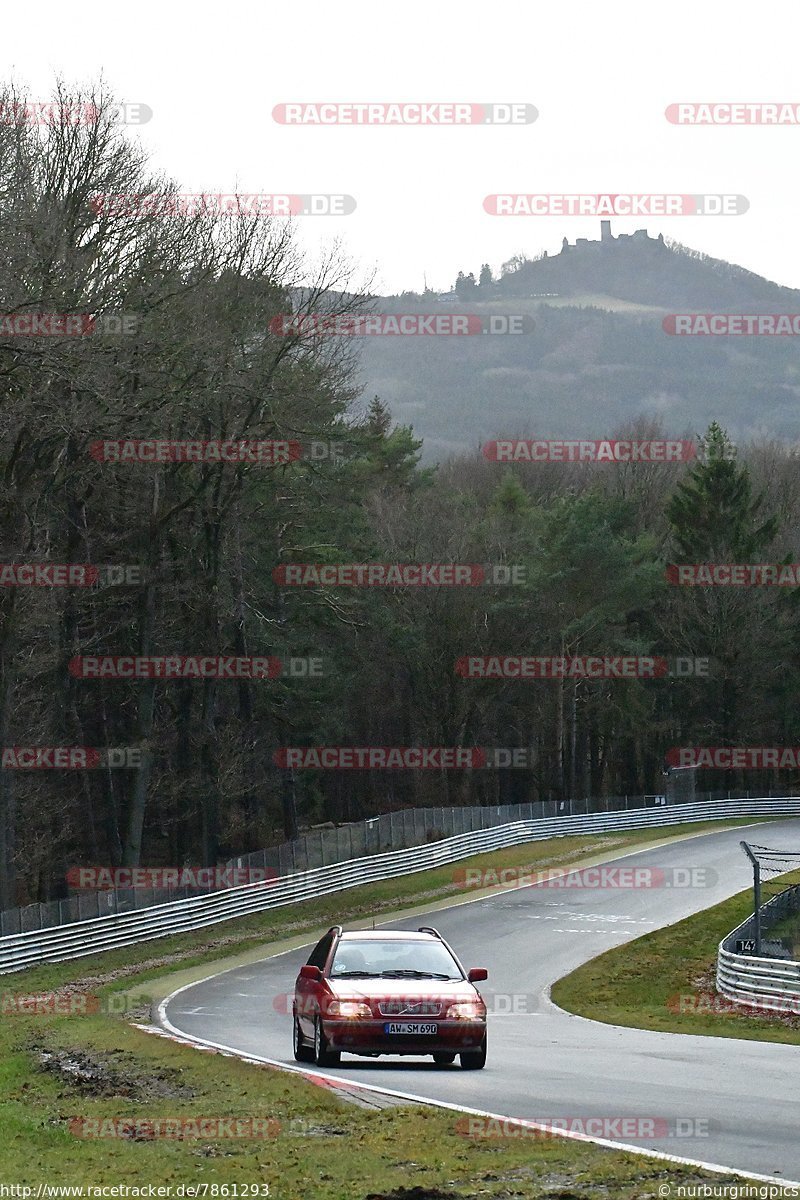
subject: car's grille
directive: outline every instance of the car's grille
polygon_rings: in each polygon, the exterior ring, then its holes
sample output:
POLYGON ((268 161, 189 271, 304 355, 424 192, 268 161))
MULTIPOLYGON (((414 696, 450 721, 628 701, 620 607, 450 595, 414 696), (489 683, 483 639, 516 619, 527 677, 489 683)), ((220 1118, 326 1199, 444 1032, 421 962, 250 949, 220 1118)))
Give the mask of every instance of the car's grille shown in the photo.
POLYGON ((380 1003, 379 1011, 382 1016, 401 1016, 405 1017, 432 1016, 437 1016, 441 1014, 443 1005, 441 1001, 431 1001, 409 1002, 401 1001, 385 1001, 380 1003))

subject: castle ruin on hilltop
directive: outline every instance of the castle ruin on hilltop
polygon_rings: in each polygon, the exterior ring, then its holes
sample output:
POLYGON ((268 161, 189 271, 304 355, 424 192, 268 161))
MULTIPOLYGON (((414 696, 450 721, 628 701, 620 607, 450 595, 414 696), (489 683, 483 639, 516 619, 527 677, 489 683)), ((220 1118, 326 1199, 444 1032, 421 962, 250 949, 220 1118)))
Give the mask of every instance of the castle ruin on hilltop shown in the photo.
POLYGON ((572 247, 565 236, 562 240, 561 254, 579 248, 584 248, 590 246, 599 246, 606 247, 615 242, 627 242, 638 244, 664 245, 664 236, 660 233, 657 238, 650 238, 646 229, 640 229, 630 234, 620 234, 613 236, 611 232, 611 222, 608 218, 600 221, 601 229, 601 234, 599 242, 586 238, 578 238, 572 247))

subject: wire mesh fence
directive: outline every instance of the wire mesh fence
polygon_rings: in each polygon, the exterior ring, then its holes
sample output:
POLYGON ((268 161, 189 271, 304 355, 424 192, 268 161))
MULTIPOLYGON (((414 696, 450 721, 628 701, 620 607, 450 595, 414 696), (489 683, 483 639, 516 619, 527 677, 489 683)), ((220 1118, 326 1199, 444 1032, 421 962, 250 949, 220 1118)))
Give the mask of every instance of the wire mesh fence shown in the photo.
MULTIPOLYGON (((678 783, 666 778, 664 794, 626 795, 576 799, 537 801, 508 805, 412 808, 386 813, 358 822, 310 830, 297 839, 241 855, 222 864, 224 868, 260 869, 275 878, 376 854, 419 846, 452 836, 523 820, 531 820, 684 805, 706 800, 749 799, 750 793, 721 790, 696 793, 691 771, 678 783)), ((226 889, 212 882, 208 886, 120 887, 81 891, 60 898, 0 911, 0 935, 24 933, 138 910, 226 889)), ((766 797, 782 795, 771 791, 759 793, 766 797)))
POLYGON ((753 867, 753 911, 747 934, 738 938, 739 947, 747 946, 746 952, 760 957, 791 958, 796 957, 796 949, 800 947, 800 923, 790 919, 800 907, 800 848, 795 846, 778 848, 742 841, 741 845, 753 867))

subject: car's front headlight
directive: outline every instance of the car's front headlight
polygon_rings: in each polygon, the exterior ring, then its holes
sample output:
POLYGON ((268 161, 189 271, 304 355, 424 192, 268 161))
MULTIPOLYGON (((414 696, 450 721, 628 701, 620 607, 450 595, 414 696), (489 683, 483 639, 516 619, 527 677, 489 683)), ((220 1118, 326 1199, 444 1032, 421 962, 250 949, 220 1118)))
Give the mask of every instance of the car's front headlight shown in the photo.
POLYGON ((372 1016, 371 1009, 366 1003, 355 1001, 341 1000, 332 1000, 328 1006, 327 1011, 327 1016, 339 1016, 345 1018, 368 1018, 372 1016))
POLYGON ((446 1014, 446 1019, 477 1020, 482 1020, 485 1016, 485 1010, 483 1006, 474 1001, 468 1001, 451 1004, 448 1008, 446 1014))

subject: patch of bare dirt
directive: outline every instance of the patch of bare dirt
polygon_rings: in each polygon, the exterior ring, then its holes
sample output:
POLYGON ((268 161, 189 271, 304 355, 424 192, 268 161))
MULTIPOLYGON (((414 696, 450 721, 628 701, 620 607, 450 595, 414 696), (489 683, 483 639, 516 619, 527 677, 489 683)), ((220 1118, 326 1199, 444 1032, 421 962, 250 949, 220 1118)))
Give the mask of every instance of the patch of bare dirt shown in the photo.
POLYGON ((465 1196, 448 1192, 444 1192, 437 1188, 414 1187, 406 1189, 402 1187, 388 1193, 369 1193, 363 1200, 466 1200, 465 1196))
POLYGON ((33 1052, 40 1069, 55 1076, 72 1090, 77 1090, 82 1096, 107 1097, 123 1097, 140 1101, 156 1100, 165 1098, 190 1099, 196 1095, 195 1091, 180 1080, 181 1072, 173 1068, 162 1068, 144 1072, 132 1056, 122 1052, 92 1053, 82 1049, 46 1049, 39 1047, 33 1052))

